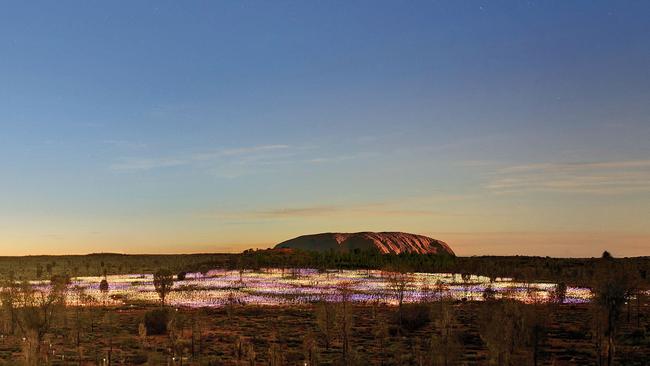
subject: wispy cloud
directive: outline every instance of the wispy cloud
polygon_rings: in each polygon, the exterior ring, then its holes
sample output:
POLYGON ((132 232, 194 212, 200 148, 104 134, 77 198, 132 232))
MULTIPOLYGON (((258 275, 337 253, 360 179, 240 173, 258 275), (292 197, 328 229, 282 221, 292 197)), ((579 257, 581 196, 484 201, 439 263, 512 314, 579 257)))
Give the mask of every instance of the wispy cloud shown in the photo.
POLYGON ((196 153, 191 156, 191 160, 200 161, 206 160, 210 160, 223 157, 236 156, 248 155, 257 153, 291 149, 289 145, 281 144, 276 144, 274 145, 264 145, 245 147, 225 149, 215 151, 211 151, 196 153))
POLYGON ((221 159, 240 159, 239 163, 248 159, 260 158, 260 154, 267 154, 274 151, 290 149, 289 145, 279 145, 264 145, 216 150, 205 151, 189 154, 184 154, 176 156, 148 158, 137 158, 129 157, 123 158, 110 166, 111 170, 122 171, 147 170, 183 166, 203 163, 208 162, 214 162, 221 159))
POLYGON ((644 191, 650 191, 650 160, 626 160, 622 161, 575 162, 563 163, 547 163, 509 166, 498 170, 487 185, 488 190, 498 193, 514 193, 538 191, 598 194, 617 194, 644 191))
POLYGON ((169 158, 158 158, 154 159, 140 158, 124 158, 119 162, 115 163, 110 166, 111 170, 120 171, 126 171, 149 170, 160 168, 166 168, 179 166, 187 164, 187 161, 181 159, 169 158))
POLYGON ((361 159, 370 158, 375 157, 380 155, 379 153, 363 152, 358 153, 345 155, 325 156, 320 156, 306 159, 304 162, 315 164, 327 163, 340 162, 361 159))
POLYGON ((346 155, 335 155, 319 154, 319 149, 313 146, 292 146, 285 144, 269 144, 243 147, 208 150, 162 157, 124 157, 110 166, 110 170, 121 171, 140 171, 182 166, 199 166, 211 174, 223 177, 232 178, 241 176, 255 171, 259 168, 292 164, 313 164, 334 163, 372 157, 377 154, 366 152, 351 153, 346 155))
POLYGON ((342 205, 322 205, 300 206, 273 208, 242 211, 225 211, 199 214, 202 217, 212 219, 238 221, 281 220, 311 219, 314 218, 342 218, 350 216, 379 217, 422 217, 426 216, 437 217, 466 216, 457 214, 439 212, 423 208, 406 208, 397 206, 390 202, 383 203, 352 204, 342 205))
POLYGON ((146 148, 148 145, 145 143, 135 141, 125 140, 110 139, 106 140, 103 140, 102 143, 108 145, 113 146, 118 148, 137 149, 146 148))

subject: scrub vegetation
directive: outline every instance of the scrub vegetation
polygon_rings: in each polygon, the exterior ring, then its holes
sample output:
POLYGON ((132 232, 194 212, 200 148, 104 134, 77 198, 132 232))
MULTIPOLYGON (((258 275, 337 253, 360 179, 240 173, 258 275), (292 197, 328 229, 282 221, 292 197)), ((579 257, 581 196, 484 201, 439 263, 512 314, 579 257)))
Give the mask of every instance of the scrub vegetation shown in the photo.
POLYGON ((132 256, 105 254, 84 256, 1 258, 2 278, 0 329, 0 360, 6 364, 51 365, 366 365, 643 365, 650 357, 650 304, 648 300, 647 258, 616 259, 607 253, 595 259, 567 259, 516 257, 449 257, 418 255, 381 256, 375 253, 311 253, 280 250, 265 250, 231 254, 168 256, 132 256), (320 270, 380 268, 384 286, 375 293, 359 293, 357 279, 334 280, 328 295, 315 293, 310 301, 268 306, 240 300, 234 289, 247 286, 247 273, 265 268, 275 268, 288 278, 301 278, 301 268, 320 270), (209 306, 178 306, 170 302, 171 295, 194 290, 185 283, 194 275, 216 269, 239 273, 223 302, 209 306), (110 275, 122 273, 151 273, 155 297, 145 301, 117 297, 110 275), (476 293, 475 275, 495 279, 482 285, 480 298, 448 296, 447 284, 440 281, 424 284, 417 280, 422 272, 453 273, 460 291, 476 293), (569 303, 567 291, 576 285, 587 286, 592 292, 587 302, 569 303), (504 291, 495 291, 500 277, 517 278, 523 285, 504 291), (90 275, 97 279, 96 294, 78 284, 76 277, 90 275), (556 281, 551 292, 541 296, 531 281, 556 281), (526 301, 515 295, 529 290, 526 301))

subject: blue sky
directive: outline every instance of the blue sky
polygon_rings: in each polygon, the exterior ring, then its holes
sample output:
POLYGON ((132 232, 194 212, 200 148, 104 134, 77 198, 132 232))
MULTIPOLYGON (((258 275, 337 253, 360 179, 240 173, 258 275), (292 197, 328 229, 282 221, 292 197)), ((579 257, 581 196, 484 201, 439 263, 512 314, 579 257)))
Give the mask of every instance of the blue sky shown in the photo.
POLYGON ((125 2, 97 3, 64 1, 52 3, 6 2, 0 10, 0 242, 6 254, 79 253, 100 251, 151 252, 237 251, 250 247, 266 247, 299 234, 326 231, 394 230, 416 232, 448 241, 459 254, 530 254, 564 256, 594 256, 607 249, 618 255, 642 255, 650 248, 650 120, 650 26, 647 2, 550 1, 276 2, 125 2))

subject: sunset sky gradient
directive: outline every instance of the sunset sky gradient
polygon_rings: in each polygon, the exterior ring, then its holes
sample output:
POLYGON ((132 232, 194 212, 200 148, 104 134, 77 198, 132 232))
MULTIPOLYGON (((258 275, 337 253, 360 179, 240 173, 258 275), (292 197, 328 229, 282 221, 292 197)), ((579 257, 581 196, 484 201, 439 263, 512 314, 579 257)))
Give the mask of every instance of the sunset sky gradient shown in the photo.
POLYGON ((624 257, 650 254, 650 2, 558 1, 385 1, 43 2, 12 2, 0 6, 0 255, 88 253, 92 252, 171 253, 238 251, 253 247, 266 247, 301 234, 331 231, 403 231, 427 235, 448 242, 458 255, 511 254, 562 256, 597 256, 605 249, 624 257))

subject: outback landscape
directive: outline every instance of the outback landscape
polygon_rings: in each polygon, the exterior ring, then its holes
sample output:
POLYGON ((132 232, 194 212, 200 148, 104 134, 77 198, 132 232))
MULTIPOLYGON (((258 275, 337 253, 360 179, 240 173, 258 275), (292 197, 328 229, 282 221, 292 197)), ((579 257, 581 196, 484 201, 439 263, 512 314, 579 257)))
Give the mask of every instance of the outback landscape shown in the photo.
POLYGON ((297 238, 277 245, 276 249, 252 250, 239 254, 172 256, 133 256, 105 254, 82 256, 1 258, 3 276, 0 357, 7 365, 22 359, 26 364, 79 365, 322 365, 609 365, 613 364, 644 365, 650 355, 650 313, 647 272, 650 267, 650 258, 614 258, 606 252, 601 258, 574 260, 533 257, 456 257, 447 244, 425 237, 402 233, 361 233, 353 234, 324 234, 297 238), (354 248, 345 240, 331 242, 332 238, 356 238, 354 248))
POLYGON ((0 366, 650 366, 650 1, 578 0, 372 0, 52 1, 0 0, 0 366))

